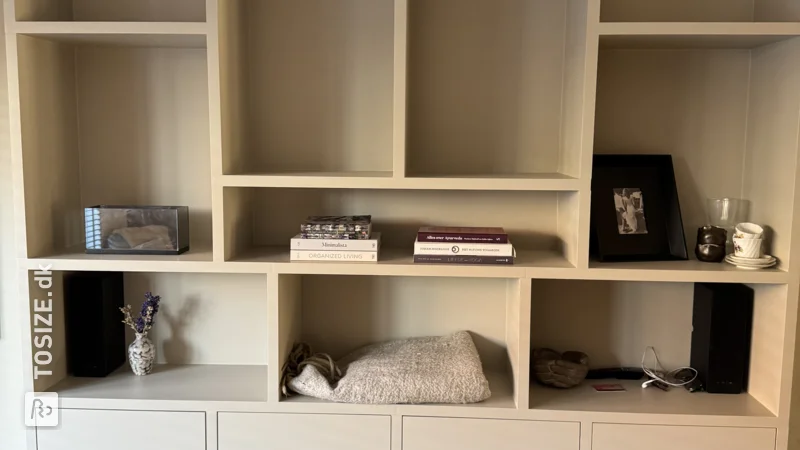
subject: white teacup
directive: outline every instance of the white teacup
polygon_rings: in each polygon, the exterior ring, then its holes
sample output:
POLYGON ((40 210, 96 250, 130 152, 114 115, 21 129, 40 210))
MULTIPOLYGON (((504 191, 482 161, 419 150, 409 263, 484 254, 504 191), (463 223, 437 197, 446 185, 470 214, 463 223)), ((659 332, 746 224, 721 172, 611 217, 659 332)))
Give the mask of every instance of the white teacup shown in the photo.
POLYGON ((736 257, 749 258, 757 259, 763 257, 762 249, 763 239, 746 239, 734 237, 733 239, 734 251, 736 257))
POLYGON ((733 238, 744 239, 763 239, 764 228, 759 225, 752 223, 740 223, 735 227, 734 234, 733 238))

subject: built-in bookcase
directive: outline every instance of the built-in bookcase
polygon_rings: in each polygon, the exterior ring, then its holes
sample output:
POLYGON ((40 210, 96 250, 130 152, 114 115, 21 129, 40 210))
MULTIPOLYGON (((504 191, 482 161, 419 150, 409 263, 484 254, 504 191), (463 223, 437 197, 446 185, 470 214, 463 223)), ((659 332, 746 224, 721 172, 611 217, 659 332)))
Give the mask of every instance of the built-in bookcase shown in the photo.
MULTIPOLYGON (((339 436, 341 427, 325 428, 330 416, 359 428, 369 416, 391 417, 385 449, 420 450, 427 437, 402 424, 412 416, 447 434, 443 421, 486 434, 486 439, 447 438, 460 448, 508 441, 505 426, 534 426, 516 440, 574 450, 631 450, 644 441, 657 450, 673 436, 693 435, 710 447, 789 450, 790 427, 800 275, 792 263, 800 254, 797 177, 800 127, 800 2, 772 0, 298 0, 59 1, 5 0, 20 292, 32 305, 48 294, 33 277, 41 265, 54 269, 54 333, 63 337, 62 275, 77 271, 125 272, 126 302, 137 304, 148 288, 164 296, 163 314, 153 335, 159 351, 160 372, 139 380, 124 369, 103 381, 71 378, 60 342, 53 378, 34 382, 31 365, 25 367, 26 389, 58 391, 69 409, 205 414, 207 450, 239 450, 233 443, 264 441, 310 429, 339 436), (671 154, 690 255, 708 196, 750 199, 750 220, 767 225, 771 253, 781 260, 776 268, 756 272, 695 261, 598 263, 589 256, 592 160, 594 154, 671 154), (280 374, 290 347, 299 340, 337 358, 359 346, 396 338, 445 334, 461 329, 471 330, 490 382, 493 398, 479 405, 345 405, 280 395, 280 374), (689 363, 693 286, 697 282, 748 284, 756 293, 748 392, 733 396, 640 390, 640 383, 626 383, 626 393, 598 394, 587 385, 573 390, 551 390, 535 383, 530 372, 530 349, 543 346, 589 353, 592 367, 639 364, 645 347, 654 346, 669 369, 689 363), (172 257, 85 255, 82 248, 82 208, 97 203, 189 205, 191 215, 191 251, 172 257), (384 239, 378 264, 289 262, 289 241, 306 215, 371 214, 384 239), (419 265, 412 262, 414 233, 422 225, 500 226, 507 229, 518 252, 514 266, 419 265), (244 416, 267 425, 244 433, 229 426, 244 416), (602 436, 614 426, 618 442, 602 436)), ((24 340, 32 343, 35 311, 23 307, 24 340)), ((37 431, 31 431, 31 450, 36 450, 37 431)))

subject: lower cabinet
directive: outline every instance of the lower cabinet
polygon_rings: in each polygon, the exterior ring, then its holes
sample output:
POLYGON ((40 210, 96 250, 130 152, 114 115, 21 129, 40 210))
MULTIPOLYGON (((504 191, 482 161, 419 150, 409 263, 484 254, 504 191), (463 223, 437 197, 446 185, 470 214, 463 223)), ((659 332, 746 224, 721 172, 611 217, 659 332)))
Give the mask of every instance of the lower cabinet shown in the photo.
POLYGON ((206 420, 204 412, 181 412, 60 409, 59 427, 37 427, 37 450, 143 450, 206 450, 206 420))
POLYGON ((580 424, 569 422, 551 422, 512 420, 445 418, 411 417, 404 417, 403 422, 403 450, 529 450, 536 449, 559 450, 579 450, 580 424))
POLYGON ((594 424, 592 434, 592 450, 639 450, 643 449, 652 450, 706 450, 713 449, 736 450, 775 450, 776 430, 767 428, 740 428, 685 426, 620 425, 614 424, 594 424))
POLYGON ((345 450, 391 450, 391 416, 353 415, 285 414, 263 413, 218 413, 218 450, 290 450, 294 449, 345 450))

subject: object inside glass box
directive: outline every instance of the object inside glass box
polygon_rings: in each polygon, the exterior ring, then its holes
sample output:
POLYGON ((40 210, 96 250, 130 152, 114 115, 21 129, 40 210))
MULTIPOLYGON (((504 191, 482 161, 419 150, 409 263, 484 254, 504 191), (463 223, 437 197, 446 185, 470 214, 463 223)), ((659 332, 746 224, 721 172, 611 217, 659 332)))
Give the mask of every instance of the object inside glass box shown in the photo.
POLYGON ((98 205, 85 209, 86 253, 107 254, 138 254, 161 255, 176 255, 189 251, 189 212, 187 206, 122 206, 98 205))

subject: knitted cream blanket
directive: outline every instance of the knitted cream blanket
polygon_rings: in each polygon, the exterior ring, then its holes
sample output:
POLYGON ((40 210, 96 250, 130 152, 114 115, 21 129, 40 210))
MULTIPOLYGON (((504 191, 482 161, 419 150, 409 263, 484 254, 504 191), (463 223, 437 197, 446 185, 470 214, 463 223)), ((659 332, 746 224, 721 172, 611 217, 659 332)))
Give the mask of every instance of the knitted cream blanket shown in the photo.
POLYGON ((470 334, 463 330, 452 335, 440 337, 413 338, 372 345, 359 349, 336 363, 344 369, 344 376, 333 386, 314 365, 306 365, 300 374, 288 382, 289 388, 300 394, 331 401, 347 403, 378 404, 461 403, 475 403, 488 399, 491 394, 488 381, 483 372, 479 355, 470 334))

